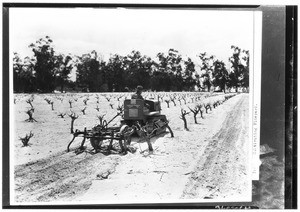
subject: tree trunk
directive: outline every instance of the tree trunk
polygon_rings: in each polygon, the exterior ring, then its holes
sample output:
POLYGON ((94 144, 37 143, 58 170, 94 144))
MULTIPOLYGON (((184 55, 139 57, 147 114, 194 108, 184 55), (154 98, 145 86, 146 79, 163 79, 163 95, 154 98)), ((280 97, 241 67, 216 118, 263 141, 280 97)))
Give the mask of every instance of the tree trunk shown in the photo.
POLYGON ((203 111, 201 110, 199 111, 202 119, 203 119, 203 111))
POLYGON ((73 127, 75 119, 71 119, 71 134, 75 133, 74 132, 73 127))
POLYGON ((183 117, 184 125, 184 129, 187 130, 188 130, 187 126, 187 122, 185 117, 183 117))
POLYGON ((197 116, 196 118, 197 114, 194 114, 194 118, 195 124, 199 124, 197 122, 197 116))
POLYGON ((62 83, 61 86, 61 93, 63 93, 64 89, 64 83, 62 83))
POLYGON ((221 88, 221 92, 224 91, 222 92, 226 93, 226 85, 224 83, 221 88))
POLYGON ((207 85, 208 91, 209 92, 210 92, 211 86, 210 84, 207 85))
POLYGON ((149 137, 147 136, 146 135, 146 139, 148 146, 149 152, 153 152, 153 148, 149 137))

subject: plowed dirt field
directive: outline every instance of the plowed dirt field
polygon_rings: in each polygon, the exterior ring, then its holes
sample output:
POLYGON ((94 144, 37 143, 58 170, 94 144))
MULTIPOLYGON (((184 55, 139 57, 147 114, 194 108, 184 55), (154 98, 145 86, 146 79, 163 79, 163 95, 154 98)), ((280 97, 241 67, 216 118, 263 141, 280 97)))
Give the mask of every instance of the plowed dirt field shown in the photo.
MULTIPOLYGON (((79 145, 82 139, 77 140, 72 144, 70 152, 66 152, 66 148, 72 137, 70 133, 70 117, 59 118, 58 114, 67 110, 69 106, 66 99, 55 102, 53 111, 43 100, 44 96, 35 97, 35 110, 34 117, 37 121, 32 123, 23 121, 28 117, 24 111, 27 105, 25 101, 26 97, 18 96, 15 106, 15 140, 13 156, 14 174, 14 197, 16 203, 40 202, 53 203, 93 203, 97 204, 106 203, 119 203, 156 202, 177 202, 189 200, 195 201, 211 199, 236 201, 249 199, 251 195, 250 145, 249 140, 249 94, 240 94, 231 98, 215 108, 203 113, 203 119, 198 115, 198 124, 195 124, 191 113, 187 117, 189 131, 183 129, 183 122, 179 117, 181 107, 194 106, 192 102, 182 106, 178 103, 167 108, 166 104, 162 103, 162 113, 167 116, 175 136, 171 138, 169 133, 150 139, 154 149, 154 153, 148 153, 146 142, 137 142, 138 139, 133 139, 132 146, 137 151, 126 155, 116 154, 105 155, 101 153, 93 154, 91 145, 87 142, 85 151, 76 155, 74 151, 79 145), (18 138, 23 136, 30 131, 34 133, 29 147, 23 147, 18 138)), ((71 109, 81 115, 75 122, 74 129, 90 128, 98 122, 95 112, 96 103, 89 100, 85 115, 80 114, 80 110, 86 106, 82 102, 83 97, 78 97, 77 106, 71 109)), ((111 106, 100 104, 106 117, 114 117, 114 113, 109 113, 111 106)), ((120 121, 116 119, 112 126, 120 121)), ((113 107, 117 107, 118 103, 116 101, 113 107)))

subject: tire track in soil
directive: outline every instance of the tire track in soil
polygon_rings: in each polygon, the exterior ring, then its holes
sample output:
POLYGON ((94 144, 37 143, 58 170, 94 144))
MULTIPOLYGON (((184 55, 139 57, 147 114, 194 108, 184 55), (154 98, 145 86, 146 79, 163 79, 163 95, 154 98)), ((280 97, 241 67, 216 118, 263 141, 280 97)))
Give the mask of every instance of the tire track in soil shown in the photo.
POLYGON ((185 199, 192 199, 197 198, 202 199, 231 198, 241 198, 240 194, 245 193, 243 189, 249 189, 248 178, 250 173, 247 166, 249 160, 247 151, 249 151, 248 128, 248 122, 243 121, 249 119, 248 98, 242 97, 227 116, 219 132, 211 138, 211 140, 204 152, 204 154, 198 161, 193 172, 188 181, 181 197, 185 199))
POLYGON ((97 173, 103 173, 108 171, 112 174, 121 159, 119 155, 115 155, 105 156, 101 154, 94 154, 84 153, 77 155, 72 152, 69 153, 62 152, 38 161, 16 166, 15 169, 15 202, 32 202, 41 201, 46 202, 58 200, 63 201, 70 200, 83 193, 90 188, 92 180, 96 178, 97 173))

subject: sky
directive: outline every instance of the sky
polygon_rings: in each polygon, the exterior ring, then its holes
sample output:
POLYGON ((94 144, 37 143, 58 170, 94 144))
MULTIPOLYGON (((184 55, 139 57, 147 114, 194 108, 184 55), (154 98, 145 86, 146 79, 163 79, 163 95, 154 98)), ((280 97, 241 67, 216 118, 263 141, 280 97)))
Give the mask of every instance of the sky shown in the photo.
POLYGON ((196 64, 201 62, 198 57, 199 53, 206 52, 210 55, 215 55, 217 59, 223 60, 228 65, 228 59, 232 54, 231 45, 236 45, 243 49, 252 51, 253 47, 253 12, 249 11, 236 11, 188 9, 181 10, 173 9, 131 9, 119 8, 115 9, 81 8, 10 8, 9 26, 10 32, 10 51, 19 53, 21 58, 34 55, 28 46, 37 40, 48 35, 53 40, 54 48, 57 53, 67 54, 69 53, 80 56, 95 50, 102 55, 104 60, 108 60, 111 54, 117 53, 123 55, 127 55, 133 50, 138 50, 144 55, 150 56, 153 60, 160 51, 166 53, 171 48, 176 49, 184 57, 190 57, 196 64))

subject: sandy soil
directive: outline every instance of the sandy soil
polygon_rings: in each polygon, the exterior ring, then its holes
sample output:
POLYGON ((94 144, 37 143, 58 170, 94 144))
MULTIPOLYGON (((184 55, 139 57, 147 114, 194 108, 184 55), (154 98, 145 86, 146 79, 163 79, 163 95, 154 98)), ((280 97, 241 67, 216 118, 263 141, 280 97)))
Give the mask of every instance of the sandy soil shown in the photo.
MULTIPOLYGON (((204 119, 198 118, 199 124, 194 124, 193 118, 191 114, 187 116, 189 131, 183 130, 183 122, 179 118, 180 108, 186 106, 172 106, 168 109, 164 103, 162 112, 166 115, 175 134, 175 138, 170 138, 170 134, 161 135, 160 137, 151 139, 154 150, 153 154, 147 153, 147 144, 133 141, 132 145, 137 149, 137 153, 124 155, 113 154, 108 156, 88 153, 92 149, 88 142, 86 151, 77 155, 73 151, 66 153, 66 146, 72 137, 69 132, 70 126, 70 119, 67 115, 64 119, 56 117, 61 112, 68 111, 69 103, 60 103, 56 99, 56 109, 51 112, 51 106, 43 101, 43 96, 35 97, 34 103, 36 110, 34 116, 38 122, 28 123, 23 122, 28 116, 20 109, 28 106, 24 101, 28 96, 18 98, 15 111, 16 129, 16 139, 14 156, 15 170, 15 198, 17 202, 50 202, 63 201, 84 203, 89 202, 97 203, 122 202, 150 202, 165 201, 169 202, 190 199, 223 199, 235 200, 244 199, 251 195, 250 176, 248 152, 248 115, 248 94, 240 94, 230 99, 221 105, 204 114, 204 119), (24 148, 18 138, 31 130, 35 136, 30 140, 31 146, 24 148)), ((95 99, 90 98, 85 115, 81 115, 75 122, 75 128, 83 129, 83 126, 93 127, 98 121, 95 115, 95 99)), ((85 106, 82 101, 83 97, 79 97, 72 110, 79 114, 81 109, 85 106)), ((103 111, 107 110, 107 116, 113 117, 114 113, 109 113, 109 105, 100 104, 103 111)), ((80 139, 72 145, 73 150, 81 143, 80 139)), ((194 102, 187 105, 193 106, 194 102)))
POLYGON ((248 120, 248 99, 240 96, 241 98, 227 114, 226 118, 217 134, 212 137, 202 156, 202 158, 198 161, 194 171, 184 191, 183 198, 199 198, 220 199, 230 198, 238 200, 241 199, 247 199, 247 195, 249 198, 249 168, 247 164, 249 158, 247 154, 249 151, 248 122, 243 120, 248 120))
POLYGON ((128 155, 126 159, 122 161, 113 175, 108 180, 94 181, 90 189, 83 197, 79 197, 77 200, 89 201, 136 202, 149 202, 165 200, 166 201, 177 201, 182 198, 187 199, 200 199, 208 197, 212 198, 217 197, 230 199, 233 198, 241 199, 251 193, 246 169, 247 165, 246 150, 248 142, 247 137, 247 128, 243 123, 248 114, 247 111, 248 101, 246 95, 240 95, 211 112, 199 125, 190 125, 190 131, 182 131, 176 130, 176 137, 173 139, 166 136, 155 141, 154 147, 156 150, 154 154, 145 157, 144 155, 128 155), (240 108, 235 111, 234 108, 240 108), (95 195, 101 193, 101 196, 95 195), (223 114, 220 115, 221 110, 223 114))

